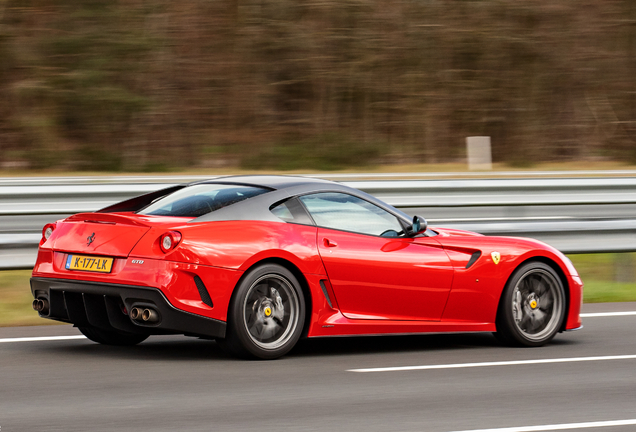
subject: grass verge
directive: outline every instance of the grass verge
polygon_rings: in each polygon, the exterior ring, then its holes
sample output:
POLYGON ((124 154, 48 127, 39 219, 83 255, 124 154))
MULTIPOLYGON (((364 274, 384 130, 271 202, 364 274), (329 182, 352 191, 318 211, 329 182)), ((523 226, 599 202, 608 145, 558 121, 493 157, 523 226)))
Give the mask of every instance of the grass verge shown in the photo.
POLYGON ((31 270, 12 270, 8 271, 0 271, 0 327, 15 326, 43 325, 59 323, 56 321, 40 318, 31 306, 33 299, 30 289, 29 278, 30 280, 31 270))
MULTIPOLYGON (((569 255, 585 284, 584 291, 584 301, 588 303, 636 301, 636 276, 634 272, 636 260, 636 254, 601 254, 569 255)), ((29 286, 30 270, 15 270, 13 271, 0 271, 0 327, 56 324, 56 321, 39 318, 37 314, 31 307, 32 297, 29 286)))
POLYGON ((588 303, 636 301, 636 253, 607 253, 603 254, 575 254, 569 256, 584 282, 584 301, 588 303))

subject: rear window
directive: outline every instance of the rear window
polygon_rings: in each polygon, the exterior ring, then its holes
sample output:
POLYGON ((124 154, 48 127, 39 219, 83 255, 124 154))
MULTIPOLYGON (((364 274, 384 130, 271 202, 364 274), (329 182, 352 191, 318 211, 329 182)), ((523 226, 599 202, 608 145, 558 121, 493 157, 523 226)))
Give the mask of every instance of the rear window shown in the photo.
POLYGON ((230 185, 220 184, 198 184, 181 189, 171 194, 159 199, 137 213, 144 215, 173 216, 198 217, 230 205, 261 194, 268 192, 269 189, 251 186, 230 185))

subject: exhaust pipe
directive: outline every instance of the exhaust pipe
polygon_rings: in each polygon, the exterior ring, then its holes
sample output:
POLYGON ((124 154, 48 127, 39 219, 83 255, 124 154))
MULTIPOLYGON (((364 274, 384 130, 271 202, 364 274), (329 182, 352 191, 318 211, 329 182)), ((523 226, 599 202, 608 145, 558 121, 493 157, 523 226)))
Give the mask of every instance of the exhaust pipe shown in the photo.
POLYGON ((148 322, 157 322, 159 318, 158 314, 155 310, 147 308, 143 310, 142 317, 143 321, 148 322))
POLYGON ((147 323, 153 323, 159 321, 159 316, 158 312, 153 309, 149 308, 133 307, 130 312, 130 318, 135 321, 147 323))
POLYGON ((141 308, 135 307, 134 306, 131 310, 130 314, 130 318, 134 320, 140 320, 143 312, 141 308))
POLYGON ((32 303, 32 308, 38 312, 43 315, 47 315, 49 311, 49 304, 47 300, 45 299, 35 299, 32 303))

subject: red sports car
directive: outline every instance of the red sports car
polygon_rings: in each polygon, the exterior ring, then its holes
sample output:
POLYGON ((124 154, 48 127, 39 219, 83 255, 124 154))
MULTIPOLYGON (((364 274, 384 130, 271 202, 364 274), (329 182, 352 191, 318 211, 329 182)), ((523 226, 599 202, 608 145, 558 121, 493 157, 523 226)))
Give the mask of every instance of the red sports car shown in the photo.
POLYGON ((361 191, 333 182, 309 178, 278 176, 236 176, 175 186, 118 203, 93 213, 81 213, 45 226, 31 283, 33 306, 42 317, 72 323, 89 339, 103 344, 133 345, 155 334, 180 334, 215 339, 232 354, 243 357, 270 359, 285 355, 301 337, 448 332, 493 332, 503 343, 539 347, 552 339, 556 333, 581 327, 582 282, 570 260, 554 248, 535 240, 484 236, 471 232, 429 227, 419 215, 414 218, 361 191))

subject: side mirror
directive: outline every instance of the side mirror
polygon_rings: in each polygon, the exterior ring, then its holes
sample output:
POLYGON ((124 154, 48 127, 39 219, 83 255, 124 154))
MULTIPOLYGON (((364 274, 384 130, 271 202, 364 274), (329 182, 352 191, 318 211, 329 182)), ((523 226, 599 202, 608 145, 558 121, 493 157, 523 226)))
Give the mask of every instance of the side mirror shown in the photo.
POLYGON ((413 219, 413 223, 412 224, 407 230, 408 235, 413 236, 427 230, 427 222, 425 218, 416 215, 413 219))

